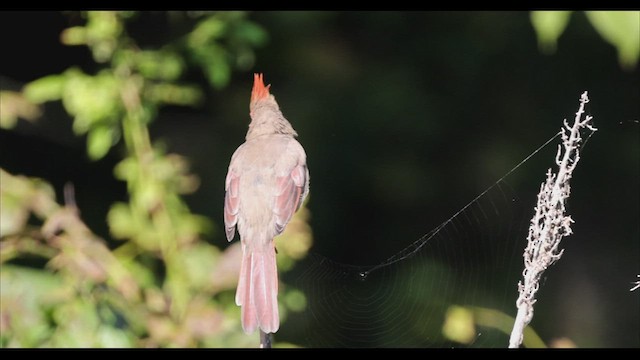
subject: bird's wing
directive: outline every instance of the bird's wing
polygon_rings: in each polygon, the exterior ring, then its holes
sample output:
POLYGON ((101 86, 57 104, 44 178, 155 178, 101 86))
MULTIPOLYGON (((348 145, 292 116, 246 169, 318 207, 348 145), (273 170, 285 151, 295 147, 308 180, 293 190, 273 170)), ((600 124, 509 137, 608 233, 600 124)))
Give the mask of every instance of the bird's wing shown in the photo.
POLYGON ((229 169, 225 183, 225 188, 224 215, 225 229, 228 242, 229 241, 233 240, 235 233, 235 227, 238 221, 239 203, 238 191, 239 187, 239 178, 232 169, 229 169))
POLYGON ((276 216, 276 230, 278 235, 282 232, 294 213, 300 206, 307 182, 307 171, 305 165, 297 164, 288 175, 277 177, 275 199, 273 207, 273 211, 276 216))

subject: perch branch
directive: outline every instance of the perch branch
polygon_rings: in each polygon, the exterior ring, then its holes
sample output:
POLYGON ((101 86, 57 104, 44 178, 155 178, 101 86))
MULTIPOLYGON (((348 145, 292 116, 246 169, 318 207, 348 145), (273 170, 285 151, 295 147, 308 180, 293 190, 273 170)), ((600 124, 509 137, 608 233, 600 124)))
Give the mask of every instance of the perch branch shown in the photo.
POLYGON ((565 214, 565 204, 570 194, 570 180, 573 172, 580 158, 579 150, 582 139, 580 131, 585 128, 593 132, 597 130, 591 124, 592 116, 586 115, 583 121, 584 107, 589 101, 586 90, 581 96, 579 109, 576 114, 573 126, 569 125, 565 119, 561 131, 562 145, 559 145, 555 161, 559 169, 555 175, 550 168, 547 172, 547 179, 541 186, 534 215, 531 221, 527 238, 528 243, 523 255, 524 261, 523 280, 518 283, 519 296, 516 302, 518 310, 513 329, 510 337, 509 348, 518 348, 522 342, 524 328, 529 324, 532 319, 534 311, 533 307, 536 301, 535 296, 539 288, 539 281, 544 271, 559 259, 562 255, 564 250, 559 249, 560 241, 564 236, 571 235, 572 231, 570 226, 573 221, 571 217, 565 214))

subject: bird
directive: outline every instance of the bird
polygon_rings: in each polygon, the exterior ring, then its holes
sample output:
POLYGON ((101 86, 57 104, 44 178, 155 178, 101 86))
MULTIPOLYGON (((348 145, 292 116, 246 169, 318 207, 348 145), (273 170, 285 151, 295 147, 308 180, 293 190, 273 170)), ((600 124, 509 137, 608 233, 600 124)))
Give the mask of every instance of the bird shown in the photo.
POLYGON ((255 73, 249 109, 250 122, 244 143, 239 146, 232 155, 225 181, 224 218, 226 237, 230 243, 234 238, 236 227, 239 234, 242 251, 239 277, 235 297, 236 304, 241 307, 241 324, 245 333, 250 334, 259 329, 266 334, 275 333, 279 328, 280 323, 277 298, 278 290, 278 277, 274 237, 282 233, 294 214, 300 207, 309 192, 309 174, 305 150, 296 139, 297 133, 281 111, 274 95, 270 94, 270 85, 265 86, 263 73, 255 73))

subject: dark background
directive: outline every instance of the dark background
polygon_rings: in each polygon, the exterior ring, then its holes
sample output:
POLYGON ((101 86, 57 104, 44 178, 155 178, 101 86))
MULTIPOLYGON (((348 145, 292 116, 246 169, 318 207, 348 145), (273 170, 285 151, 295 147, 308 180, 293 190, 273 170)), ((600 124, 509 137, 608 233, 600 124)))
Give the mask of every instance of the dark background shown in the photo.
MULTIPOLYGON (((582 347, 640 347, 640 292, 629 293, 630 283, 640 271, 640 127, 640 80, 638 69, 625 71, 619 66, 615 49, 601 38, 581 12, 574 13, 554 55, 541 54, 528 12, 255 12, 249 17, 264 27, 271 37, 267 45, 257 51, 256 72, 262 72, 307 152, 311 178, 310 208, 314 239, 312 252, 342 263, 359 265, 376 264, 392 255, 454 214, 557 132, 563 118, 573 119, 581 92, 588 90, 591 101, 588 108, 599 131, 589 140, 574 176, 568 210, 574 221, 574 234, 563 241, 564 257, 547 272, 532 325, 545 341, 566 336, 582 347)), ((109 237, 104 219, 110 203, 126 197, 125 185, 113 179, 112 170, 119 158, 117 149, 98 163, 87 160, 84 139, 73 136, 70 122, 59 105, 48 105, 45 116, 35 125, 23 123, 12 131, 0 130, 0 166, 13 173, 44 177, 60 192, 66 180, 75 183, 77 201, 87 223, 100 235, 109 237)), ((200 109, 165 108, 152 125, 152 137, 165 140, 170 150, 187 156, 203 185, 188 200, 193 211, 221 223, 224 179, 231 154, 243 140, 248 123, 248 106, 252 74, 236 72, 229 87, 219 91, 208 89, 206 102, 200 109)), ((28 81, 78 65, 89 73, 97 69, 86 47, 67 47, 59 44, 60 31, 79 19, 54 12, 1 12, 0 29, 3 35, 0 74, 3 88, 18 89, 28 81)), ((511 175, 516 188, 530 189, 518 194, 532 205, 547 167, 553 166, 555 143, 531 160, 531 164, 511 175)), ((169 31, 160 14, 144 14, 132 26, 133 37, 149 44, 160 43, 169 31)), ((209 240, 222 247, 227 246, 221 229, 209 240)), ((294 333, 283 328, 282 337, 295 343, 303 341, 294 333)))

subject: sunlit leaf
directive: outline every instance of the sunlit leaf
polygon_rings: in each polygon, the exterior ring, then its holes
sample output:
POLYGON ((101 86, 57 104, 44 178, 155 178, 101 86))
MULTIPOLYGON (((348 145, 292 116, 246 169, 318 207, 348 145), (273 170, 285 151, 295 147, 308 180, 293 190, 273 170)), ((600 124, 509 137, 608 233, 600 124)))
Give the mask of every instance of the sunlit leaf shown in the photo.
MULTIPOLYGON (((478 326, 493 328, 498 330, 507 335, 511 333, 515 319, 501 311, 495 309, 479 307, 474 307, 470 309, 473 310, 475 320, 478 326)), ((544 342, 533 329, 530 324, 525 327, 523 334, 523 340, 522 344, 527 348, 545 348, 546 346, 544 342)))
POLYGON ((220 251, 216 247, 203 243, 199 243, 182 250, 180 254, 184 259, 185 269, 190 287, 197 289, 206 289, 211 287, 211 272, 217 261, 217 259, 220 255, 220 251))
POLYGON ((54 204, 55 192, 49 184, 41 180, 22 176, 15 176, 0 168, 0 236, 4 236, 22 231, 31 211, 38 217, 43 217, 50 213, 57 205, 54 204))
POLYGON ((142 51, 136 54, 136 65, 141 74, 145 77, 151 79, 157 79, 171 81, 176 80, 181 76, 185 66, 181 57, 175 53, 167 51, 142 51))
POLYGON ((99 327, 96 334, 98 345, 105 348, 121 348, 132 347, 134 344, 131 338, 130 334, 122 329, 118 329, 110 326, 103 326, 105 325, 99 327))
POLYGON ((545 53, 550 54, 555 52, 557 46, 557 42, 568 24, 572 11, 532 11, 530 15, 531 21, 536 33, 540 50, 545 53))
POLYGON ((89 133, 87 139, 87 149, 90 160, 98 160, 105 156, 108 152, 112 145, 114 132, 111 127, 104 126, 100 126, 92 129, 89 133))
POLYGON ((59 100, 62 96, 63 91, 66 79, 64 75, 59 75, 54 75, 46 76, 31 82, 26 85, 23 90, 24 96, 30 101, 37 103, 43 103, 49 101, 59 100))
POLYGON ((153 286, 156 280, 151 268, 147 267, 140 263, 136 261, 131 260, 129 261, 123 260, 122 263, 129 272, 135 277, 136 281, 140 286, 145 287, 149 287, 153 286))
POLYGON ((0 337, 9 341, 6 345, 12 347, 31 347, 40 346, 46 339, 50 337, 52 332, 47 319, 45 309, 56 302, 57 295, 61 289, 62 283, 59 277, 46 271, 5 264, 0 272, 0 314, 2 314, 2 333, 0 337))
POLYGON ((107 216, 107 220, 111 234, 116 238, 121 239, 125 239, 133 236, 137 231, 136 225, 128 205, 124 203, 116 203, 111 206, 107 216))
POLYGON ((313 242, 311 230, 308 224, 309 215, 309 211, 306 206, 302 206, 294 215, 283 233, 274 239, 279 254, 282 254, 277 259, 278 267, 286 271, 291 268, 296 261, 305 257, 313 242))
POLYGON ((122 106, 119 88, 119 83, 114 74, 108 71, 104 71, 95 76, 89 76, 76 69, 71 69, 65 72, 67 78, 62 95, 62 102, 68 112, 75 117, 73 127, 75 134, 83 134, 96 125, 113 122, 119 116, 122 106))
POLYGON ((139 165, 137 161, 134 157, 127 157, 121 161, 115 166, 114 170, 114 174, 117 179, 125 181, 133 181, 137 179, 138 170, 137 168, 139 165))
POLYGON ((109 11, 88 11, 88 20, 87 27, 93 38, 113 38, 119 35, 122 30, 122 23, 118 20, 119 12, 109 11))
POLYGON ((189 45, 195 48, 206 45, 210 42, 221 36, 224 32, 226 28, 227 23, 215 17, 209 17, 199 23, 189 35, 188 39, 189 45))
POLYGON ((161 84, 151 84, 146 88, 145 95, 150 99, 159 103, 178 105, 195 105, 201 102, 203 98, 202 90, 194 86, 170 84, 166 83, 161 84))
POLYGON ((60 38, 61 42, 66 45, 72 46, 83 45, 87 43, 87 32, 85 26, 76 26, 74 27, 68 28, 62 31, 60 38))
POLYGON ((148 211, 153 211, 162 199, 164 191, 159 183, 155 182, 151 182, 140 189, 135 195, 134 199, 136 202, 138 204, 148 211))
POLYGON ((473 314, 472 310, 460 306, 452 305, 448 309, 445 315, 445 321, 442 328, 442 333, 447 339, 464 344, 468 344, 475 339, 476 333, 473 314))
POLYGON ((620 64, 625 68, 630 69, 636 66, 640 57, 640 11, 587 11, 586 14, 592 24, 601 36, 608 42, 616 47, 620 64))
POLYGON ((193 236, 197 234, 212 234, 215 229, 210 218, 205 216, 192 214, 185 217, 179 228, 177 229, 178 233, 183 234, 189 234, 193 236))
POLYGON ((29 216, 28 206, 23 199, 15 196, 9 191, 5 191, 3 190, 0 194, 0 237, 2 237, 19 232, 25 225, 29 216))
POLYGON ((65 302, 54 308, 53 315, 53 319, 57 327, 56 331, 51 340, 54 347, 70 347, 74 348, 81 347, 95 347, 97 344, 96 337, 96 333, 100 324, 99 316, 97 312, 96 305, 87 298, 76 298, 71 301, 65 302))
POLYGON ((10 91, 0 91, 0 128, 9 129, 13 128, 16 124, 19 117, 20 118, 30 121, 36 120, 41 114, 40 107, 34 104, 21 93, 10 91))
POLYGON ((117 47, 117 41, 122 32, 122 24, 119 20, 119 13, 114 11, 88 11, 88 21, 86 27, 86 40, 89 45, 94 57, 97 62, 105 62, 110 59, 117 47))

